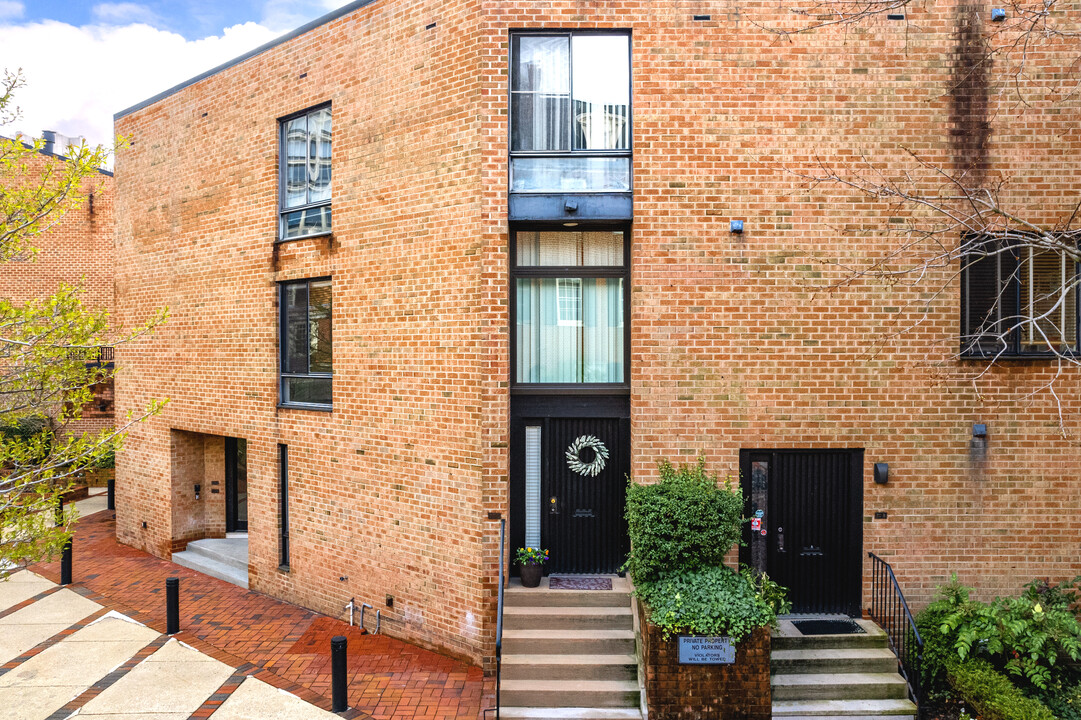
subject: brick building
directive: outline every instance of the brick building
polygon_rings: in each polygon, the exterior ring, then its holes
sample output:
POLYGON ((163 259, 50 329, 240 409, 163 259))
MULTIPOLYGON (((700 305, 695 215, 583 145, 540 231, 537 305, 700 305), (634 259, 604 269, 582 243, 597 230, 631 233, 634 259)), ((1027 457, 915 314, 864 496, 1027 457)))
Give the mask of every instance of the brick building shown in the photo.
MULTIPOLYGON (((134 141, 117 159, 117 312, 127 325, 169 305, 168 324, 120 351, 122 412, 168 396, 166 411, 134 430, 118 462, 118 534, 122 541, 166 558, 194 539, 248 530, 250 587, 336 616, 354 598, 381 607, 387 632, 479 661, 493 649, 499 515, 508 519, 509 544, 550 547, 553 572, 614 572, 627 551, 621 507, 626 474, 650 482, 658 460, 691 461, 700 453, 720 473, 752 480, 748 510, 763 510, 763 526, 745 552, 791 588, 799 610, 859 612, 868 599, 867 551, 889 558, 909 599, 922 605, 954 571, 985 594, 1012 592, 1033 576, 1072 577, 1079 573, 1081 374, 1013 337, 1010 355, 973 382, 986 360, 956 357, 965 322, 978 313, 978 292, 960 286, 959 264, 929 268, 923 282, 889 284, 845 273, 896 245, 911 210, 831 184, 809 189, 801 175, 830 166, 899 177, 934 186, 905 149, 946 170, 1009 179, 1001 198, 1049 226, 1070 215, 1081 187, 1077 96, 1055 98, 1038 82, 1021 113, 1006 70, 995 65, 972 83, 968 46, 993 32, 988 3, 913 3, 902 21, 877 15, 862 23, 784 37, 770 31, 799 19, 770 2, 358 1, 247 55, 117 114, 116 130, 134 141)), ((1075 55, 1052 41, 1032 58, 1046 78, 1067 71, 1075 55)), ((1077 348, 1076 291, 1067 292, 1055 320, 1069 352, 1077 348)))
MULTIPOLYGON (((0 265, 0 296, 18 302, 49 297, 63 284, 82 287, 82 303, 89 311, 105 310, 111 314, 114 308, 115 222, 113 211, 113 173, 102 168, 95 176, 85 181, 81 190, 85 198, 81 206, 65 213, 61 219, 35 238, 33 244, 39 251, 34 257, 16 258, 0 265)), ((95 399, 83 408, 81 417, 68 423, 64 431, 74 434, 95 433, 114 426, 113 383, 112 378, 94 387, 95 399)), ((65 162, 68 144, 80 144, 82 139, 47 131, 43 134, 46 142, 42 150, 31 157, 24 177, 33 178, 44 172, 49 164, 65 162)), ((103 363, 112 367, 112 347, 86 350, 86 361, 93 364, 103 363)))

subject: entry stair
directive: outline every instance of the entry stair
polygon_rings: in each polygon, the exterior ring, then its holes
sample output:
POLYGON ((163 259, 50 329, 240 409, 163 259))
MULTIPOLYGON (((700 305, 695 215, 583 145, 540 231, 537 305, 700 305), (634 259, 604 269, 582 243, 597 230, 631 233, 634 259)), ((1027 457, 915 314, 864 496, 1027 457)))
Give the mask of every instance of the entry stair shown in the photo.
POLYGON ((231 533, 225 539, 206 539, 189 542, 185 551, 172 553, 172 562, 247 589, 248 585, 248 539, 246 534, 231 533))
POLYGON ((771 639, 772 717, 788 720, 820 720, 824 718, 844 718, 848 720, 915 720, 917 708, 908 698, 907 684, 898 671, 897 658, 888 646, 886 633, 874 623, 866 620, 855 620, 866 632, 841 635, 802 635, 789 620, 781 619, 779 629, 771 639))
POLYGON ((505 592, 500 718, 506 720, 642 720, 629 582, 624 578, 613 577, 613 590, 551 590, 548 578, 543 578, 539 588, 523 588, 515 577, 505 592))

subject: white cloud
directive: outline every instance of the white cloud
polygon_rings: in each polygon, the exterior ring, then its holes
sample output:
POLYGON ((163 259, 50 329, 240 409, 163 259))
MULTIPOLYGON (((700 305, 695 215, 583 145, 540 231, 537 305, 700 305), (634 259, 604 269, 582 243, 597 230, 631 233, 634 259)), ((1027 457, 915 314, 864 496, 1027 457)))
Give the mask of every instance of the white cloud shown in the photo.
POLYGON ((22 67, 27 84, 17 92, 15 102, 22 110, 22 118, 9 127, 0 127, 0 134, 11 135, 17 128, 39 137, 42 130, 54 130, 66 135, 84 135, 91 144, 113 144, 112 115, 275 38, 278 33, 263 25, 250 22, 225 29, 221 35, 189 41, 178 34, 156 29, 146 24, 74 26, 54 21, 17 25, 0 25, 1 64, 22 67))
POLYGON ((92 16, 97 23, 107 24, 124 25, 128 24, 143 23, 156 27, 161 27, 165 24, 158 15, 148 7, 130 2, 121 2, 117 3, 102 3, 94 5, 91 11, 92 16))
POLYGON ((25 10, 24 3, 16 0, 0 0, 0 20, 4 20, 17 19, 23 17, 25 10))

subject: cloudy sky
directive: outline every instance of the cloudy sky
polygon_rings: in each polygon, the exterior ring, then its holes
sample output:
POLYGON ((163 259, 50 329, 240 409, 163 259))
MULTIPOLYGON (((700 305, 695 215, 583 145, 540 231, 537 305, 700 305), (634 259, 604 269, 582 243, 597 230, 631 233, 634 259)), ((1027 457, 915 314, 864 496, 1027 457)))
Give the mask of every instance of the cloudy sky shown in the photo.
POLYGON ((21 118, 9 126, 0 126, 0 135, 11 136, 16 130, 35 137, 45 130, 86 137, 91 144, 112 144, 112 115, 345 4, 349 0, 143 0, 136 2, 80 2, 76 0, 0 0, 0 72, 21 70, 27 85, 16 92, 15 102, 21 110, 21 118))

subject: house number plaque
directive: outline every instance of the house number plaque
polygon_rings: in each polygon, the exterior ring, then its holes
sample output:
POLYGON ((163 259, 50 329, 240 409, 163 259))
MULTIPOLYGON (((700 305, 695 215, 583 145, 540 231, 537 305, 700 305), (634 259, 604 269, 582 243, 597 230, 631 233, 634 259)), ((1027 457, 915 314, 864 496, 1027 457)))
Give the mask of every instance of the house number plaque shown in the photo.
POLYGON ((735 650, 731 637, 679 637, 679 664, 732 664, 735 660, 735 650))

